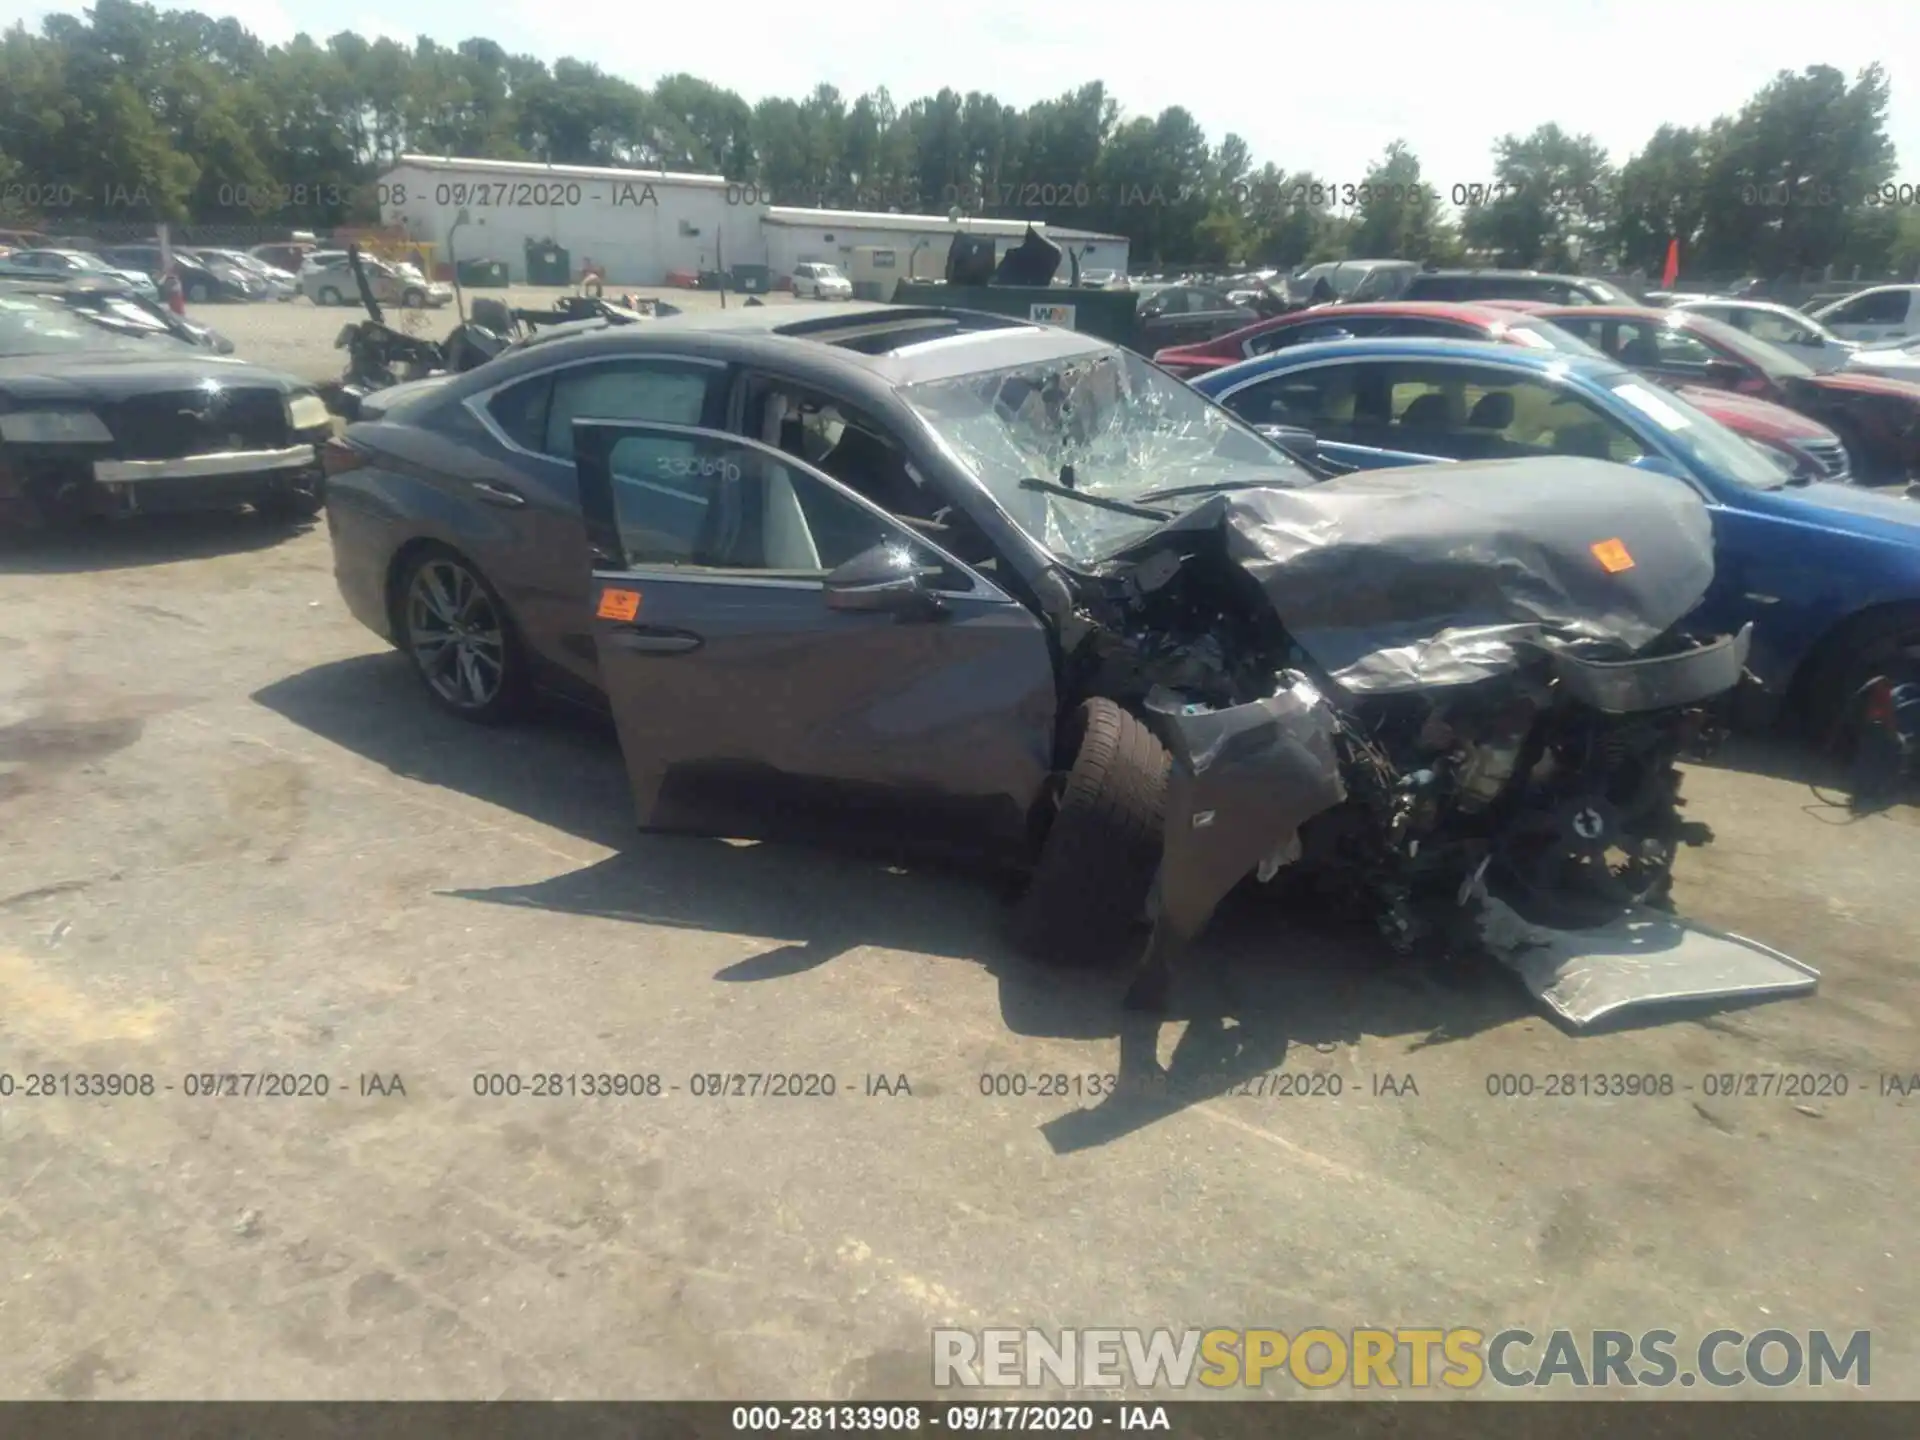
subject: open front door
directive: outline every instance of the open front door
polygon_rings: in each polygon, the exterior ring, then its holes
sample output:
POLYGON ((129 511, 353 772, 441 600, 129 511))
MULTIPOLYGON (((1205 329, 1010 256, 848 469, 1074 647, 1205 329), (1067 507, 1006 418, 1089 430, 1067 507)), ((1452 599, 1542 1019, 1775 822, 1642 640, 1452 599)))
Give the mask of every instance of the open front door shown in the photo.
POLYGON ((1050 647, 1040 620, 1006 593, 822 472, 756 441, 707 429, 640 422, 576 421, 575 434, 581 499, 595 560, 590 600, 596 648, 643 826, 743 837, 831 834, 953 853, 1001 853, 1024 842, 1029 809, 1042 790, 1051 764, 1057 699, 1050 647))

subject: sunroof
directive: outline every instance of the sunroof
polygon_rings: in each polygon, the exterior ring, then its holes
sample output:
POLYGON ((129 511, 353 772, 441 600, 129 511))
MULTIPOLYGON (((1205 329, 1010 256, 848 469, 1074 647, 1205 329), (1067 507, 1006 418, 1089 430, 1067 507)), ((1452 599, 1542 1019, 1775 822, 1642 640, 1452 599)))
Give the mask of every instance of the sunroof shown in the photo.
POLYGON ((914 344, 961 334, 1022 327, 1029 322, 1002 316, 929 307, 903 307, 893 310, 875 310, 843 315, 830 315, 781 326, 779 333, 798 338, 806 338, 869 355, 886 354, 914 344))

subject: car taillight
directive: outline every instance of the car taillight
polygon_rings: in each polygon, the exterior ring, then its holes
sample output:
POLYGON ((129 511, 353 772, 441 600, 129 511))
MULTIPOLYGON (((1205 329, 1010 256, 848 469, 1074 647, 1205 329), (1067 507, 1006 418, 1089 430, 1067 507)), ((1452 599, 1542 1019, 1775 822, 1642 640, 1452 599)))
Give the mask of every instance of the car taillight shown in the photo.
POLYGON ((370 462, 367 454, 338 436, 326 441, 321 450, 321 462, 324 473, 330 478, 349 471, 364 467, 370 462))

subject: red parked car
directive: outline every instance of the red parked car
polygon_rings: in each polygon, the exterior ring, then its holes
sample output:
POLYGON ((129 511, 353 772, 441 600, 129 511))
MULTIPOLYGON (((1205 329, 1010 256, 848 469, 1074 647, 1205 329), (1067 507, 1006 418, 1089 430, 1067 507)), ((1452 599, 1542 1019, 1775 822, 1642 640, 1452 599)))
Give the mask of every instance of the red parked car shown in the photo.
MULTIPOLYGON (((1154 362, 1186 379, 1293 345, 1369 336, 1445 338, 1502 342, 1592 356, 1592 343, 1558 317, 1622 312, 1604 307, 1567 307, 1529 301, 1491 302, 1389 302, 1319 306, 1259 322, 1213 340, 1157 351, 1154 362)), ((1847 448, 1839 434, 1802 411, 1744 393, 1682 381, 1674 386, 1707 415, 1774 455, 1797 477, 1844 482, 1852 478, 1847 448)), ((1669 311, 1642 312, 1665 318, 1669 311)))
POLYGON ((1620 363, 1672 386, 1686 386, 1697 405, 1700 388, 1771 402, 1822 423, 1844 442, 1857 483, 1893 485, 1920 474, 1920 384, 1852 370, 1822 375, 1785 350, 1734 327, 1690 311, 1595 306, 1531 310, 1525 318, 1548 321, 1605 352, 1620 363))

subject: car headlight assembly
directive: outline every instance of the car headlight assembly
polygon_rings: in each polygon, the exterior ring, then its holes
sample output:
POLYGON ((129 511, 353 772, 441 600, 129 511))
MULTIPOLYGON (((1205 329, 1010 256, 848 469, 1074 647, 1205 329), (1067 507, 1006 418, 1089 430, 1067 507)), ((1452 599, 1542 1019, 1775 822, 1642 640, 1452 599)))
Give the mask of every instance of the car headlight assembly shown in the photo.
POLYGON ((296 431, 316 428, 329 424, 330 414, 322 397, 316 394, 306 393, 288 399, 287 410, 290 427, 296 431))
POLYGON ((14 444, 104 444, 113 442, 112 433, 103 420, 92 411, 77 410, 73 411, 20 411, 0 415, 0 439, 14 444))

